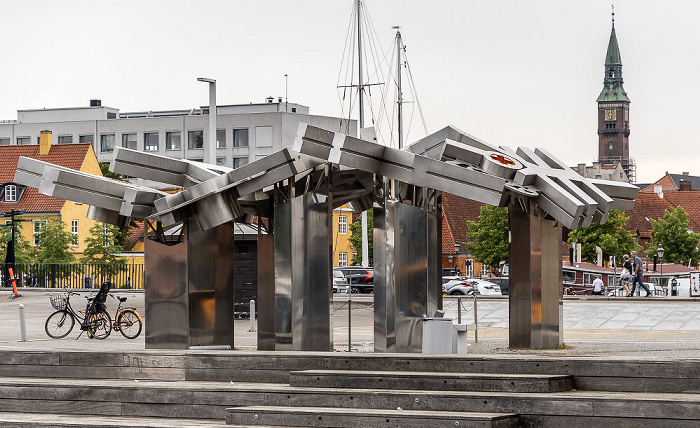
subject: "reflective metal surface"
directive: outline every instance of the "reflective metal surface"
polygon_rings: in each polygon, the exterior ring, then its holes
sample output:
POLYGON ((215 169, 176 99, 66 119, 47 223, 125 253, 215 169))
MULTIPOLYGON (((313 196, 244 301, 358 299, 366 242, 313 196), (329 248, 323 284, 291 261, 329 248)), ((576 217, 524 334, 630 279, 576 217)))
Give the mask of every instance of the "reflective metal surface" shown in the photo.
POLYGON ((189 320, 187 282, 187 244, 183 242, 177 245, 170 246, 149 239, 145 240, 145 327, 145 348, 150 349, 187 349, 189 342, 189 320))
POLYGON ((509 205, 509 217, 511 236, 509 264, 510 287, 509 292, 509 346, 514 347, 542 349, 559 345, 559 332, 561 328, 559 314, 559 304, 562 283, 560 242, 562 233, 553 221, 545 219, 542 212, 533 201, 527 201, 525 209, 518 205, 509 205))
POLYGON ((233 255, 233 242, 234 236, 232 224, 224 224, 208 230, 189 233, 187 241, 187 260, 189 323, 189 346, 201 346, 228 345, 233 348, 234 342, 233 255))
POLYGON ((258 233, 258 275, 257 292, 258 300, 257 305, 260 316, 258 319, 258 336, 257 349, 270 351, 275 350, 275 322, 276 318, 275 297, 275 247, 274 242, 275 236, 271 234, 264 234, 258 233))

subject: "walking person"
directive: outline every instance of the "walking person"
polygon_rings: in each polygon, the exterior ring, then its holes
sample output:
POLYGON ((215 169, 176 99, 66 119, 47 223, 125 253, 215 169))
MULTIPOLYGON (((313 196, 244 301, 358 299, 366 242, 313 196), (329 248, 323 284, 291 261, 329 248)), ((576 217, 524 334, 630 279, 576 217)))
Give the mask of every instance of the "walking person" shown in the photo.
POLYGON ((641 259, 637 255, 637 254, 634 250, 630 253, 633 260, 633 274, 632 289, 630 294, 633 296, 636 288, 636 284, 639 283, 640 287, 644 289, 647 293, 645 297, 650 297, 651 293, 648 287, 643 283, 642 276, 643 272, 642 270, 641 259))
POLYGON ((624 261, 623 267, 623 271, 621 275, 621 284, 627 292, 627 297, 631 297, 631 290, 630 283, 632 282, 633 274, 633 268, 632 264, 629 259, 629 257, 626 253, 623 257, 624 261))
POLYGON ((593 290, 592 294, 595 295, 602 295, 602 288, 604 284, 601 278, 600 279, 600 275, 596 275, 596 277, 592 284, 593 286, 593 290))

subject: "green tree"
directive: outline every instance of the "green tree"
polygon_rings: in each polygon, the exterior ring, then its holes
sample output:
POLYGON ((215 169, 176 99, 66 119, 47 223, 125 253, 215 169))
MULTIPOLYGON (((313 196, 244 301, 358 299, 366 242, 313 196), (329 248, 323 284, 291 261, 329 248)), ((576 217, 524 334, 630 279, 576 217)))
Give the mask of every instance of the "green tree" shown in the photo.
POLYGON ((568 242, 576 242, 581 244, 582 259, 592 263, 596 263, 596 246, 601 247, 603 254, 603 259, 607 260, 609 256, 616 256, 619 261, 623 254, 638 250, 640 246, 636 243, 633 235, 624 228, 629 218, 620 210, 610 210, 607 221, 601 225, 595 222, 586 228, 579 228, 572 230, 569 234, 568 242))
MULTIPOLYGON (((359 215, 356 222, 351 223, 349 227, 351 232, 349 240, 355 250, 355 253, 351 260, 350 264, 360 266, 362 263, 362 235, 361 218, 359 215)), ((368 242, 368 248, 369 252, 368 257, 370 266, 373 266, 373 209, 368 209, 367 214, 368 242)))
MULTIPOLYGON (((127 239, 130 232, 130 227, 136 227, 137 224, 134 218, 131 218, 128 227, 119 227, 114 231, 114 235, 115 243, 123 247, 127 243, 127 239)), ((129 183, 129 180, 125 179, 121 174, 114 173, 109 170, 109 163, 100 163, 100 168, 103 176, 112 179, 123 182, 129 183)))
POLYGON ((693 232, 689 227, 689 218, 683 207, 678 207, 671 210, 667 209, 664 214, 663 218, 656 220, 651 219, 652 225, 652 235, 657 247, 660 246, 664 248, 664 261, 674 263, 686 263, 690 262, 693 266, 697 265, 699 259, 698 254, 697 246, 700 241, 700 234, 693 232))
POLYGON ((118 273, 127 270, 127 265, 126 260, 116 255, 122 252, 122 247, 115 243, 115 234, 119 228, 115 226, 96 222, 90 229, 90 236, 85 239, 86 247, 82 261, 86 263, 96 264, 96 273, 100 278, 98 282, 109 280, 118 273))
POLYGON ((45 222, 37 234, 36 239, 38 248, 35 261, 39 263, 72 263, 76 261, 76 257, 70 250, 70 245, 77 245, 77 239, 67 228, 66 223, 59 218, 45 218, 45 222))
MULTIPOLYGON (((22 234, 22 228, 21 217, 15 217, 15 253, 16 263, 29 263, 35 260, 36 256, 36 250, 33 246, 22 234)), ((4 263, 6 258, 7 251, 7 247, 12 235, 12 229, 10 225, 3 225, 0 228, 0 263, 4 263)))
POLYGON ((481 209, 479 217, 477 222, 468 220, 467 223, 469 229, 468 236, 468 242, 465 244, 475 261, 482 263, 490 267, 498 267, 501 261, 507 261, 509 256, 509 250, 508 233, 509 229, 508 210, 506 207, 497 207, 488 205, 484 205, 481 209))

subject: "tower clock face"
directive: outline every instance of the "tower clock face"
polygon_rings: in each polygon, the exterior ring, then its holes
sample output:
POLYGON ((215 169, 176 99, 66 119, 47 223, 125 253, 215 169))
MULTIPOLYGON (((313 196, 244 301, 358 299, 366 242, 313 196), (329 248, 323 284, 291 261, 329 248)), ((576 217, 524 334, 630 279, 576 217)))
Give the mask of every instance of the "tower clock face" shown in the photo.
POLYGON ((615 121, 616 119, 616 110, 614 109, 606 109, 605 111, 605 115, 604 117, 606 121, 615 121))

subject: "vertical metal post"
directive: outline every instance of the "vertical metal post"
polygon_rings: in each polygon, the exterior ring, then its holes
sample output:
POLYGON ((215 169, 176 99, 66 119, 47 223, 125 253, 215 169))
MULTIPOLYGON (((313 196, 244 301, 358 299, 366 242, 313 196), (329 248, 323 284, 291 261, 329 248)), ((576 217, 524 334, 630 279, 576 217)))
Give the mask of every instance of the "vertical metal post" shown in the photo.
POLYGON ((457 299, 458 309, 457 307, 457 312, 458 324, 461 324, 461 297, 458 297, 457 299))
POLYGON ((25 313, 24 306, 25 305, 21 304, 19 305, 19 309, 20 327, 21 341, 24 342, 26 341, 26 326, 25 313))
POLYGON ((478 332, 477 313, 477 296, 475 293, 474 298, 474 319, 475 329, 474 331, 475 343, 478 343, 478 332))
MULTIPOLYGON (((352 299, 351 301, 352 290, 350 286, 349 285, 347 289, 348 299, 348 352, 352 351, 351 345, 352 343, 351 334, 352 306, 352 299)), ((349 283, 349 278, 348 281, 349 283)))
POLYGON ((208 78, 197 78, 198 81, 209 83, 209 112, 208 123, 209 137, 207 142, 204 142, 204 160, 203 158, 204 163, 215 165, 216 163, 216 118, 217 114, 216 103, 216 80, 208 78))
POLYGON ((253 331, 257 330, 255 328, 256 310, 256 307, 255 300, 250 300, 250 327, 249 331, 253 332, 253 331))

